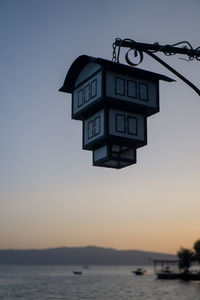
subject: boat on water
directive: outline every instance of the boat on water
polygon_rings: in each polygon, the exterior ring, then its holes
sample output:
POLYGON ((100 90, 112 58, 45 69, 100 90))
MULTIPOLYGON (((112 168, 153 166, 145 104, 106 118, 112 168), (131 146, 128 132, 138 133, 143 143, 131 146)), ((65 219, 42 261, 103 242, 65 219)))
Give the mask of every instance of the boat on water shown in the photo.
POLYGON ((80 271, 73 271, 73 274, 76 275, 82 275, 82 272, 80 271))
POLYGON ((148 272, 142 268, 138 268, 138 269, 132 271, 132 273, 134 273, 136 275, 144 275, 148 272))

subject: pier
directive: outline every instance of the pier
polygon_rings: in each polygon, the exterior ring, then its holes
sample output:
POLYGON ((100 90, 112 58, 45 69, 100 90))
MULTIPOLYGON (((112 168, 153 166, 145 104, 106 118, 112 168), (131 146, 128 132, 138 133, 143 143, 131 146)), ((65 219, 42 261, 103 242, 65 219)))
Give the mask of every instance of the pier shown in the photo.
POLYGON ((154 260, 154 271, 157 277, 157 279, 166 279, 170 280, 179 279, 188 281, 191 280, 199 280, 200 282, 200 268, 194 269, 191 268, 188 272, 182 272, 179 267, 179 260, 154 260))

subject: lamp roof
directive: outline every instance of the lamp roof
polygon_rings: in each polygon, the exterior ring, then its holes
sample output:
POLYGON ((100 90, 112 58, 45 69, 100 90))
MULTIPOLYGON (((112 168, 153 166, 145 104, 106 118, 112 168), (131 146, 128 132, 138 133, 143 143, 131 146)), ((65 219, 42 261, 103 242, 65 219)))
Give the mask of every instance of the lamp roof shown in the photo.
POLYGON ((161 80, 171 82, 176 80, 174 80, 164 75, 152 72, 134 67, 128 65, 122 64, 108 60, 100 58, 97 58, 85 55, 81 55, 74 61, 69 69, 65 78, 63 86, 59 89, 59 91, 68 93, 72 93, 73 91, 76 80, 83 68, 88 64, 92 62, 100 65, 102 69, 108 70, 132 76, 135 76, 140 78, 147 79, 156 81, 161 80))

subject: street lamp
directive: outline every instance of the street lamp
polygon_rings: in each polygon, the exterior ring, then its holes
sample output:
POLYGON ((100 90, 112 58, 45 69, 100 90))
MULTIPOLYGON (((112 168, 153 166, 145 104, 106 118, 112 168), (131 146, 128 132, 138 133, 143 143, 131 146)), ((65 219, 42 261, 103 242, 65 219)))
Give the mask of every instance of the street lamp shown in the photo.
POLYGON ((72 64, 68 71, 63 85, 58 91, 72 94, 72 119, 81 120, 83 124, 83 139, 82 148, 93 152, 93 165, 118 169, 136 163, 136 150, 141 147, 147 144, 147 117, 159 112, 159 80, 172 82, 172 79, 164 75, 136 68, 134 63, 129 58, 129 52, 133 50, 135 56, 139 56, 141 63, 143 59, 143 51, 161 63, 195 90, 200 95, 200 91, 195 86, 179 73, 164 62, 153 53, 161 51, 169 55, 174 54, 175 48, 178 53, 188 52, 186 53, 190 58, 195 58, 199 61, 200 53, 199 48, 186 50, 185 48, 177 48, 173 46, 161 46, 158 44, 149 45, 151 44, 137 43, 132 40, 123 40, 117 39, 113 45, 113 61, 92 57, 85 55, 79 56, 72 64), (120 47, 128 47, 129 49, 125 57, 126 61, 129 65, 119 64, 120 47), (116 49, 118 46, 118 53, 116 49))
POLYGON ((93 151, 93 165, 114 168, 122 168, 132 164, 136 163, 136 149, 147 144, 147 117, 159 111, 159 80, 172 81, 169 77, 159 74, 135 68, 100 58, 98 58, 82 55, 75 60, 71 66, 67 74, 63 85, 59 91, 72 94, 72 119, 83 120, 83 149, 93 151))

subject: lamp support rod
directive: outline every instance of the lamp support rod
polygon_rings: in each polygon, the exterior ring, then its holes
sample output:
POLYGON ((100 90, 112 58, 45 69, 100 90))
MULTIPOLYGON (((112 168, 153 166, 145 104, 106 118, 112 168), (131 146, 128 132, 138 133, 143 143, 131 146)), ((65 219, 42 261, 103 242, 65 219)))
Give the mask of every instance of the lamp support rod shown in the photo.
POLYGON ((188 55, 190 57, 195 58, 199 58, 200 61, 200 47, 193 49, 193 47, 186 41, 181 42, 173 45, 161 45, 158 43, 150 44, 137 42, 133 40, 127 39, 122 40, 118 38, 116 38, 115 42, 116 46, 124 47, 128 48, 137 49, 142 51, 147 50, 158 52, 162 52, 167 55, 180 54, 188 55), (175 47, 175 46, 180 44, 185 44, 185 46, 181 47, 175 47))
POLYGON ((117 38, 113 44, 113 60, 119 63, 120 47, 129 48, 129 49, 125 56, 126 62, 130 65, 135 66, 139 64, 143 61, 143 52, 147 54, 157 61, 178 77, 183 81, 189 86, 200 96, 200 91, 197 87, 181 74, 161 59, 153 53, 159 52, 163 52, 164 54, 169 56, 177 54, 183 54, 188 56, 188 62, 195 59, 200 61, 200 47, 195 49, 186 41, 181 42, 173 45, 161 45, 157 43, 152 44, 144 43, 140 43, 130 39, 126 39, 122 40, 117 38), (139 55, 140 60, 139 63, 134 63, 129 59, 128 54, 133 49, 135 58, 139 55), (175 47, 180 44, 186 45, 182 47, 175 47), (116 47, 118 47, 118 52, 116 56, 116 47))

